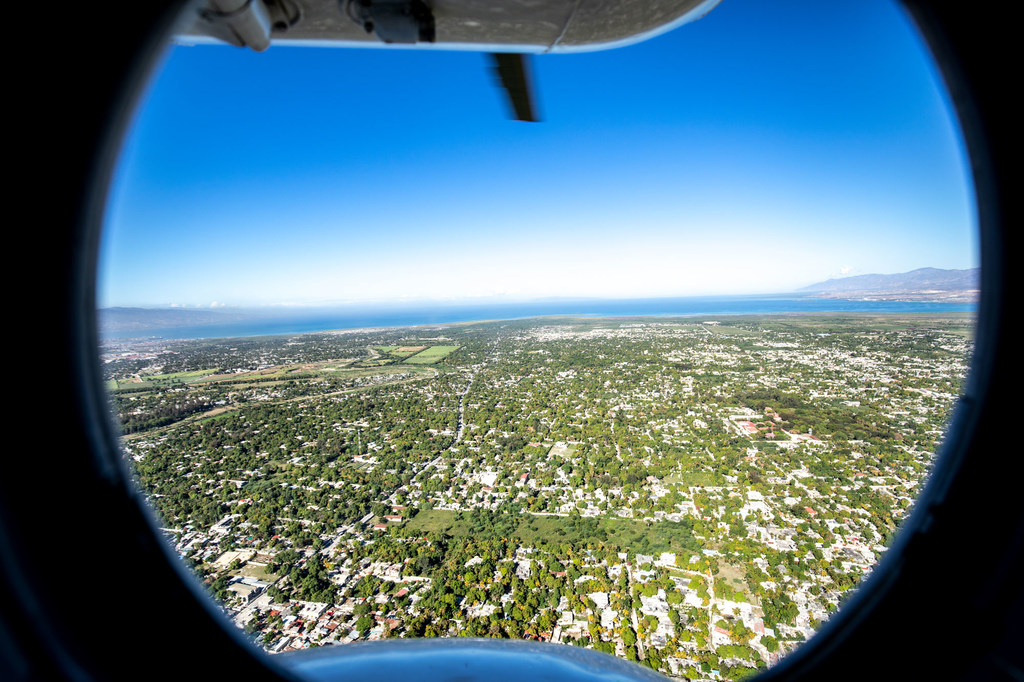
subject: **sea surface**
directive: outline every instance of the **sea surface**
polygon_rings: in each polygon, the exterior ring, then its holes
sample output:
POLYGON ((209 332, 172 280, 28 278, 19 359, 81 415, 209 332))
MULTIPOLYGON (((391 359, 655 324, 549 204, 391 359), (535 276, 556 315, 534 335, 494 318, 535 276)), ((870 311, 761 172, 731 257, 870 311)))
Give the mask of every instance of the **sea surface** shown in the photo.
POLYGON ((189 339, 260 336, 303 333, 345 329, 417 326, 486 320, 519 319, 544 316, 625 317, 685 316, 690 317, 729 315, 802 313, 973 313, 978 306, 965 303, 834 300, 788 294, 775 296, 731 296, 631 299, 542 300, 529 302, 476 305, 422 305, 414 307, 392 306, 348 308, 314 308, 294 309, 286 312, 263 310, 246 311, 246 319, 223 324, 211 324, 101 333, 104 339, 139 338, 189 339))

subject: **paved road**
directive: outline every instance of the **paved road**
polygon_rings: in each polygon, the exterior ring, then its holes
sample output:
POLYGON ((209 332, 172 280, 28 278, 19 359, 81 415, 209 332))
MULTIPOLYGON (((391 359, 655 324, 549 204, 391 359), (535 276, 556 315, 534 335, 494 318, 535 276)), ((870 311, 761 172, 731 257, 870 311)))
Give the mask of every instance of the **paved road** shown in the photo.
POLYGON ((455 440, 456 443, 461 442, 463 438, 465 425, 464 415, 465 407, 465 400, 475 377, 475 373, 470 375, 470 379, 465 388, 460 395, 460 402, 459 407, 457 436, 455 440))

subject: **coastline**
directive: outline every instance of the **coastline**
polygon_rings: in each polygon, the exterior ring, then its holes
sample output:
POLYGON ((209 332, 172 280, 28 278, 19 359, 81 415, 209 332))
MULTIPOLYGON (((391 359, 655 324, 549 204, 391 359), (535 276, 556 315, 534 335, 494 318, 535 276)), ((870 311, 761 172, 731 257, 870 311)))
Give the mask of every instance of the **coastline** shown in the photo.
POLYGON ((349 311, 314 311, 310 314, 271 317, 254 315, 249 319, 221 324, 209 324, 125 330, 103 330, 100 335, 101 342, 110 342, 239 338, 317 333, 353 333, 359 331, 408 328, 441 327, 534 319, 613 320, 660 320, 711 317, 839 315, 918 315, 969 316, 977 314, 977 306, 969 303, 827 299, 807 297, 708 297, 677 299, 648 299, 555 303, 509 304, 486 306, 467 306, 413 310, 349 311))

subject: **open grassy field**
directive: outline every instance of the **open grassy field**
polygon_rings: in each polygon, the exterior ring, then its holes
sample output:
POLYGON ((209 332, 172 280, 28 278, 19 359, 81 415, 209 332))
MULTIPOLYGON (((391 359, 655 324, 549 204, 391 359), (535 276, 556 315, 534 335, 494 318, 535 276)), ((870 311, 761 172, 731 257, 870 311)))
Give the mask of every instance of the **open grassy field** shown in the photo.
POLYGON ((314 378, 321 374, 357 377, 371 375, 377 368, 391 366, 386 372, 405 371, 421 366, 435 364, 459 347, 454 345, 444 346, 430 346, 421 344, 399 346, 393 345, 372 347, 381 356, 363 359, 350 358, 276 366, 245 372, 219 373, 214 369, 208 369, 152 375, 127 379, 112 379, 105 382, 106 389, 115 392, 143 392, 180 384, 205 383, 228 384, 235 386, 279 380, 301 380, 314 378), (404 361, 410 363, 403 368, 396 366, 404 361))
POLYGON ((734 564, 730 564, 723 562, 719 562, 719 570, 715 575, 715 579, 716 583, 724 583, 729 585, 733 589, 739 592, 743 592, 748 599, 756 604, 756 600, 751 593, 746 581, 746 572, 742 565, 734 564))
POLYGON ((439 346, 431 346, 406 359, 404 362, 411 364, 433 364, 441 360, 456 350, 459 346, 449 345, 443 345, 439 346))
POLYGON ((615 543, 624 550, 641 551, 648 553, 672 552, 679 553, 692 553, 698 548, 698 541, 694 539, 688 528, 681 524, 665 521, 648 524, 642 520, 615 518, 609 517, 602 520, 602 527, 608 531, 608 540, 615 543))
MULTIPOLYGON (((688 529, 680 524, 665 522, 648 524, 641 520, 604 517, 593 519, 583 519, 576 517, 527 515, 514 515, 509 519, 514 527, 510 534, 524 544, 541 547, 551 544, 597 541, 626 550, 655 552, 670 551, 693 553, 696 545, 688 529)), ((405 524, 407 530, 424 534, 434 531, 442 532, 456 538, 480 535, 468 519, 458 519, 458 512, 439 510, 428 510, 420 512, 405 524)))
POLYGON ((216 369, 207 369, 173 373, 143 376, 139 379, 117 380, 111 380, 107 382, 107 388, 111 390, 128 389, 137 389, 141 387, 158 387, 172 384, 189 383, 200 381, 215 373, 216 369))
POLYGON ((435 531, 444 532, 454 535, 455 523, 454 519, 456 513, 442 510, 420 510, 414 518, 406 522, 405 527, 420 533, 425 534, 435 531))
POLYGON ((311 364, 309 367, 318 371, 330 372, 333 371, 343 371, 349 369, 356 360, 354 359, 342 359, 344 360, 330 361, 311 364))
POLYGON ((201 422, 214 421, 222 419, 235 411, 234 409, 217 408, 203 414, 191 417, 176 423, 170 426, 186 423, 201 422))
POLYGON ((551 446, 549 453, 551 456, 570 457, 574 455, 579 444, 573 443, 568 444, 560 442, 551 446))
POLYGON ((418 346, 414 347, 399 347, 387 354, 388 356, 394 358, 402 360, 413 356, 419 353, 427 347, 422 346, 418 346))
POLYGON ((394 359, 390 357, 383 357, 381 358, 370 359, 359 361, 356 365, 360 367, 381 367, 393 363, 394 359))
POLYGON ((300 380, 314 378, 316 374, 309 372, 291 372, 287 370, 280 370, 275 372, 226 375, 214 375, 205 380, 204 383, 229 384, 235 386, 250 384, 271 385, 275 383, 290 380, 300 380))
POLYGON ((378 360, 383 363, 395 361, 401 361, 417 354, 429 348, 427 345, 404 345, 400 346, 392 345, 386 346, 371 346, 372 349, 380 354, 380 358, 370 358, 363 361, 364 365, 378 360))
POLYGON ((181 381, 183 382, 196 381, 210 375, 215 373, 216 369, 206 369, 156 375, 144 377, 144 381, 157 382, 181 381))
POLYGON ((299 366, 277 366, 249 372, 216 374, 211 373, 206 376, 202 377, 198 381, 213 383, 235 383, 260 379, 285 378, 288 374, 292 374, 286 378, 301 378, 302 375, 297 375, 293 373, 299 366))
POLYGON ((276 575, 268 571, 266 566, 259 566, 251 563, 248 563, 236 572, 237 575, 254 578, 258 580, 266 580, 271 581, 275 579, 276 575))
POLYGON ((716 485, 716 480, 713 472, 699 471, 694 472, 689 472, 675 473, 668 476, 664 479, 664 483, 669 484, 680 484, 688 487, 697 486, 711 486, 716 485))
MULTIPOLYGON (((201 381, 242 385, 256 381, 262 384, 274 383, 270 380, 301 380, 315 378, 321 374, 334 377, 353 378, 408 372, 411 368, 390 367, 378 369, 362 366, 353 366, 336 362, 325 362, 306 365, 290 365, 268 368, 260 371, 237 374, 221 374, 204 377, 201 381)), ((391 359, 379 359, 381 365, 391 364, 391 359)), ((343 363, 351 362, 347 360, 343 363)))

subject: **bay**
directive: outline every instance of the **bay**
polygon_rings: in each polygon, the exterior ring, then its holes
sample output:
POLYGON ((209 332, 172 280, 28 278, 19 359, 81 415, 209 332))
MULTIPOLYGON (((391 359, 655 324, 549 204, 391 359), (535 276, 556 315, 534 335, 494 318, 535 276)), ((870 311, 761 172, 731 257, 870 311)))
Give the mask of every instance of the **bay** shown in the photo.
POLYGON ((827 299, 787 294, 781 295, 616 299, 551 299, 511 303, 451 304, 426 303, 414 305, 391 304, 376 306, 367 305, 329 308, 259 309, 241 311, 243 319, 224 324, 208 324, 157 328, 127 332, 100 332, 103 339, 142 338, 190 339, 261 336, 318 332, 331 330, 432 325, 488 320, 502 320, 557 316, 605 317, 686 317, 763 314, 823 313, 974 313, 978 305, 969 303, 845 300, 827 299))

